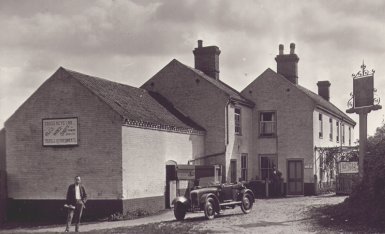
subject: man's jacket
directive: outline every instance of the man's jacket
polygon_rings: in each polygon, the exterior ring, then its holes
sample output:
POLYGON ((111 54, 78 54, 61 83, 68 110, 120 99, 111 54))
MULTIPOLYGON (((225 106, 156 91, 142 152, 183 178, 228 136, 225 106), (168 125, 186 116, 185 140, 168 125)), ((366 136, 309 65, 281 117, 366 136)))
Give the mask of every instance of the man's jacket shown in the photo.
MULTIPOLYGON (((68 187, 66 201, 68 205, 72 205, 75 206, 76 204, 75 184, 72 184, 68 187)), ((87 195, 83 186, 80 183, 79 187, 81 200, 82 200, 83 204, 85 204, 87 200, 87 195)))

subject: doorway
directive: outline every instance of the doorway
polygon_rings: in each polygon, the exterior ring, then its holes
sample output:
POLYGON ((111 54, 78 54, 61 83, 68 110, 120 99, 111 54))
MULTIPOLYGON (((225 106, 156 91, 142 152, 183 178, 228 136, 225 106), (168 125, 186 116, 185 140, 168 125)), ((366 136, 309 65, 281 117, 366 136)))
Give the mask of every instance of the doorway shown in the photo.
POLYGON ((288 181, 287 188, 287 194, 290 195, 303 195, 304 188, 303 173, 304 172, 303 165, 303 160, 301 159, 291 159, 287 161, 288 176, 287 183, 288 181))
POLYGON ((237 160, 235 159, 231 159, 230 162, 230 182, 232 183, 236 183, 237 181, 237 160))

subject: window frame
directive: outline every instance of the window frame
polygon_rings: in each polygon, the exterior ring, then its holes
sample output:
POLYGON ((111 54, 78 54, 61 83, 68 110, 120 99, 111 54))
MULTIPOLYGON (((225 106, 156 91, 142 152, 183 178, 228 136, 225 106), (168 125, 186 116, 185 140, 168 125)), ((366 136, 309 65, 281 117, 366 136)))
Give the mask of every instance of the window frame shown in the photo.
POLYGON ((247 181, 248 177, 248 154, 246 153, 242 153, 241 156, 241 180, 243 181, 247 181))
POLYGON ((270 160, 271 158, 273 161, 272 166, 274 165, 277 170, 278 170, 278 158, 277 154, 260 154, 259 157, 259 172, 260 178, 261 180, 265 180, 263 171, 267 170, 267 177, 269 180, 271 179, 270 176, 272 173, 272 171, 273 167, 270 167, 270 161, 268 161, 268 165, 269 164, 267 168, 263 168, 262 165, 262 158, 266 158, 270 160))
POLYGON ((259 138, 275 138, 277 135, 277 112, 272 110, 267 110, 265 111, 259 111, 258 114, 258 134, 259 138), (263 127, 262 126, 263 123, 271 123, 272 129, 273 129, 271 133, 265 133, 265 131, 262 131, 263 127), (266 121, 262 120, 262 115, 264 114, 272 114, 272 121, 266 121))
POLYGON ((349 125, 349 146, 351 146, 351 128, 349 125))
POLYGON ((332 141, 333 141, 333 120, 330 116, 329 121, 330 127, 329 140, 332 141))
POLYGON ((339 143, 340 129, 340 125, 338 119, 336 122, 336 142, 339 143))
POLYGON ((242 112, 240 107, 234 107, 234 129, 235 135, 242 135, 242 125, 241 116, 242 112), (239 110, 239 113, 237 113, 237 110, 239 110))
POLYGON ((345 124, 343 123, 341 123, 341 143, 344 144, 345 144, 345 124))
POLYGON ((319 113, 319 138, 322 139, 323 139, 323 117, 322 113, 319 113))

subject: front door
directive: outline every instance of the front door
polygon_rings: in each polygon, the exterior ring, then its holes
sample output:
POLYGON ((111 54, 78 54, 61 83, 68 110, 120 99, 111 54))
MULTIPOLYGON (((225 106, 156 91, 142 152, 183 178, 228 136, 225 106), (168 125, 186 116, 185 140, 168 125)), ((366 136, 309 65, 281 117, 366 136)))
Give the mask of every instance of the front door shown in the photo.
POLYGON ((237 161, 234 159, 233 158, 230 162, 230 171, 231 181, 229 182, 233 183, 236 183, 237 181, 237 161))
POLYGON ((290 195, 303 195, 303 186, 304 188, 303 181, 303 161, 301 160, 288 160, 288 182, 287 189, 288 187, 287 194, 290 195))

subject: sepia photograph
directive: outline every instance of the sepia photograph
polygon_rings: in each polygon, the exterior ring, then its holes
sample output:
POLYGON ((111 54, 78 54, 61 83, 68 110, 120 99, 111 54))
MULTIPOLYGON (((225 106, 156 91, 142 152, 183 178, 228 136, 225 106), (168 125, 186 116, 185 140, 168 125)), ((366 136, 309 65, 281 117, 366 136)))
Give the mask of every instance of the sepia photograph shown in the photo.
POLYGON ((382 107, 385 97, 385 1, 333 0, 98 0, 0 0, 0 233, 52 233, 75 232, 102 233, 385 233, 385 114, 382 107))

